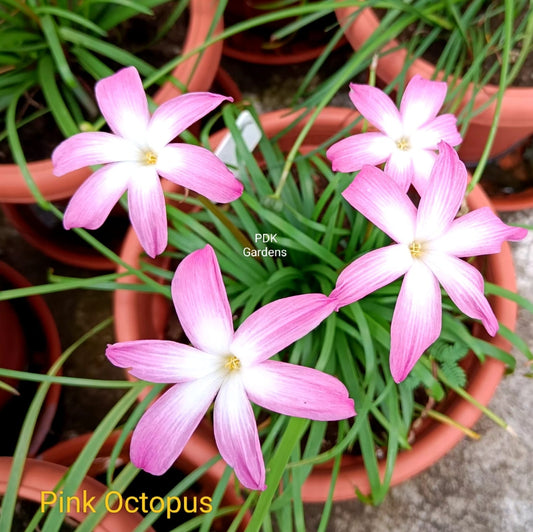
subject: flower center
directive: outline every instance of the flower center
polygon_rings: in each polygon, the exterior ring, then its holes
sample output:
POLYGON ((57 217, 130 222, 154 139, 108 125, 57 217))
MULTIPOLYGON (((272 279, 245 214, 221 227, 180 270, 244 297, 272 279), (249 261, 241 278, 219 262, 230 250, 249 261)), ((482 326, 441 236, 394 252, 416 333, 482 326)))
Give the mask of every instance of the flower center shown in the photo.
POLYGON ((416 258, 420 256, 422 252, 422 247, 421 243, 414 241, 413 242, 409 244, 409 250, 412 256, 412 257, 416 258))
POLYGON ((241 365, 241 363, 239 359, 234 355, 228 355, 226 358, 224 366, 229 372, 234 371, 240 369, 241 365))
POLYGON ((154 152, 150 151, 146 151, 144 155, 145 155, 145 159, 144 161, 146 165, 155 165, 157 162, 157 156, 154 152))
POLYGON ((409 138, 407 137, 402 137, 396 141, 396 145, 399 150, 403 151, 407 151, 411 148, 409 138))

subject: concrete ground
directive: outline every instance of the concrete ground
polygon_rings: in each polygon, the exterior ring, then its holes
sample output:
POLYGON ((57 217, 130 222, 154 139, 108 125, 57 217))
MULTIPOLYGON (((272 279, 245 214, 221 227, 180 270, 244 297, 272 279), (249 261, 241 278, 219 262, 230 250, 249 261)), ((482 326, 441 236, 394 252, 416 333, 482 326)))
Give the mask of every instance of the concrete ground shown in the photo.
MULTIPOLYGON (((328 530, 332 532, 358 531, 367 532, 463 532, 524 532, 533 530, 533 423, 533 382, 525 376, 529 370, 523 358, 517 355, 519 361, 515 373, 506 377, 489 406, 513 427, 519 436, 514 437, 484 418, 474 428, 483 436, 478 442, 463 440, 457 447, 430 469, 413 479, 391 490, 389 496, 380 507, 370 507, 356 501, 335 504, 328 530)), ((111 295, 106 292, 77 291, 45 296, 59 327, 64 349, 91 327, 111 314, 111 295)), ((106 410, 116 399, 119 393, 111 392, 99 393, 65 387, 62 393, 61 414, 55 422, 52 440, 89 431, 98 423, 99 413, 106 410), (90 410, 97 403, 100 409, 90 410)), ((292 67, 273 70, 268 74, 261 74, 235 62, 225 61, 224 65, 237 80, 247 98, 260 103, 263 110, 284 107, 296 85, 292 75, 299 72, 292 67)), ((27 244, 0 214, 0 257, 18 268, 35 284, 44 283, 48 266, 61 275, 85 276, 91 273, 54 262, 27 244)), ((104 352, 106 343, 113 341, 112 329, 108 329, 80 349, 65 368, 66 375, 101 376, 105 367, 105 377, 121 376, 121 371, 105 363, 104 352)), ((533 233, 524 241, 513 245, 519 292, 533 299, 533 233)), ((533 347, 533 331, 530 314, 522 310, 519 315, 518 333, 533 347)), ((307 505, 307 531, 316 531, 322 509, 321 505, 307 505)), ((524 211, 505 216, 507 223, 523 223, 533 225, 533 211, 524 211)), ((350 106, 346 91, 336 99, 336 104, 350 106)))

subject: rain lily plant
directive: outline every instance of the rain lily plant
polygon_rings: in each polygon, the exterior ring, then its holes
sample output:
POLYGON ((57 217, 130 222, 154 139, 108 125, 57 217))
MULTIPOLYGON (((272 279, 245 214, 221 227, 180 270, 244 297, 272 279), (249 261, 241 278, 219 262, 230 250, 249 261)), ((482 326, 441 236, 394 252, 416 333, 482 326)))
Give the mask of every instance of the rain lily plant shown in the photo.
POLYGON ((456 126, 456 117, 452 114, 438 115, 446 96, 447 86, 445 82, 429 81, 416 74, 406 87, 398 110, 391 98, 378 88, 366 85, 350 84, 350 98, 359 112, 378 130, 354 135, 338 142, 329 148, 327 155, 331 161, 333 170, 344 172, 360 171, 364 165, 377 165, 386 162, 384 170, 389 176, 396 181, 402 191, 406 192, 412 184, 421 195, 427 187, 435 159, 438 142, 444 141, 454 146, 461 144, 461 137, 456 126))
MULTIPOLYGON (((144 299, 164 295, 174 305, 179 325, 107 345, 107 360, 139 380, 122 380, 118 386, 131 388, 114 407, 86 447, 82 458, 93 457, 119 422, 124 430, 114 452, 116 457, 131 431, 131 463, 114 479, 114 461, 110 460, 108 486, 119 491, 142 469, 153 475, 164 475, 180 456, 184 459, 198 425, 212 423, 215 440, 213 457, 167 493, 175 498, 221 458, 227 465, 213 499, 213 513, 194 517, 204 531, 212 529, 212 519, 227 512, 220 507, 222 495, 229 483, 245 501, 230 528, 235 531, 250 509, 250 530, 273 529, 271 513, 281 530, 304 520, 302 495, 315 464, 332 464, 332 481, 324 496, 332 499, 343 454, 362 456, 369 487, 359 495, 375 505, 385 499, 398 455, 411 448, 414 422, 422 416, 433 417, 467 433, 471 431, 432 406, 454 392, 471 403, 462 358, 494 356, 513 366, 511 355, 474 334, 473 322, 479 319, 489 334, 495 336, 500 326, 487 298, 482 256, 498 253, 505 240, 522 240, 527 230, 503 224, 487 206, 456 217, 466 198, 468 175, 454 148, 461 142, 453 114, 438 115, 447 91, 447 84, 415 77, 406 87, 399 108, 378 88, 352 84, 351 101, 377 131, 367 131, 333 143, 320 129, 324 114, 319 114, 305 148, 297 155, 291 127, 301 127, 299 112, 285 132, 287 113, 274 115, 280 139, 269 139, 254 108, 213 93, 188 93, 164 103, 151 114, 138 72, 132 66, 96 83, 96 101, 111 131, 80 132, 58 145, 52 156, 57 177, 83 166, 101 165, 73 196, 64 215, 64 227, 98 228, 125 193, 132 226, 144 251, 134 267, 128 259, 114 259, 130 272, 95 277, 94 288, 138 291, 139 305, 127 306, 149 331, 154 328, 153 306, 144 299), (173 142, 176 136, 218 106, 235 143, 237 167, 231 171, 211 152, 210 120, 201 132, 202 146, 173 142), (263 133, 256 151, 250 151, 237 123, 244 106, 263 133), (159 177, 182 187, 164 190, 159 177), (148 395, 132 409, 141 392, 148 395)), ((532 359, 533 354, 507 329, 501 331, 532 359)), ((88 280, 60 280, 67 288, 91 286, 88 280)), ((142 529, 158 519, 153 508, 142 529)), ((481 409, 502 425, 506 423, 482 405, 481 409)), ((511 292, 498 288, 498 295, 516 299, 511 292)), ((76 489, 67 475, 64 489, 76 489)), ((334 124, 354 115, 349 109, 334 124)), ((87 471, 77 461, 73 472, 87 471)), ((355 494, 360 485, 346 481, 355 494)), ((122 318, 117 304, 115 321, 122 318)))
POLYGON ((210 93, 188 93, 165 102, 151 116, 140 77, 135 67, 128 67, 97 83, 95 89, 98 105, 112 132, 86 132, 77 134, 63 141, 52 154, 55 175, 60 176, 82 167, 103 164, 74 194, 66 210, 63 223, 65 228, 79 227, 95 229, 101 226, 113 207, 127 189, 130 218, 141 243, 148 255, 154 258, 167 247, 167 224, 164 195, 159 175, 176 184, 204 195, 212 201, 229 202, 239 197, 243 186, 214 154, 202 147, 171 142, 183 131, 225 101, 232 98, 210 93))
POLYGON ((490 335, 494 336, 498 330, 498 322, 484 294, 483 276, 475 267, 459 259, 499 252, 504 240, 522 240, 528 234, 526 229, 506 226, 486 206, 455 219, 464 197, 467 184, 467 170, 451 146, 442 141, 438 144, 440 152, 430 173, 427 187, 422 195, 417 209, 399 184, 386 173, 372 166, 364 166, 358 176, 343 193, 343 197, 355 208, 391 237, 397 243, 369 252, 351 263, 340 275, 335 289, 329 296, 336 299, 340 307, 354 302, 405 274, 392 319, 391 334, 390 367, 395 382, 402 382, 426 349, 437 340, 441 331, 441 296, 439 282, 459 309, 471 318, 480 319, 490 335))
POLYGON ((172 294, 177 314, 184 330, 194 347, 169 341, 141 340, 109 345, 106 353, 112 364, 129 369, 133 376, 153 382, 177 383, 151 406, 137 425, 132 438, 131 457, 134 464, 156 476, 166 472, 180 454, 191 435, 216 397, 213 414, 216 443, 224 460, 235 469, 236 475, 245 487, 257 490, 265 490, 265 469, 255 419, 249 400, 270 410, 288 415, 323 421, 345 419, 355 415, 353 400, 348 398, 346 387, 337 379, 314 369, 269 359, 316 327, 334 309, 334 302, 322 294, 305 294, 282 299, 270 303, 251 314, 234 333, 232 315, 217 259, 210 245, 185 257, 179 266, 172 282, 172 294))

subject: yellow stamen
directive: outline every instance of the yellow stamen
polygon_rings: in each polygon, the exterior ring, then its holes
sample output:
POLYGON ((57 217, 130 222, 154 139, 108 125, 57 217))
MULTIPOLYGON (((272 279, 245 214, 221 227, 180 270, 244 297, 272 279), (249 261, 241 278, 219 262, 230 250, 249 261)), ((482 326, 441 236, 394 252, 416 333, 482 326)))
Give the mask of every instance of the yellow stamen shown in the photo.
POLYGON ((422 246, 419 242, 413 241, 409 246, 409 252, 410 250, 412 256, 416 258, 420 256, 422 252, 422 246))
POLYGON ((409 138, 405 137, 401 137, 400 139, 396 141, 396 147, 402 151, 407 151, 411 148, 409 140, 409 138))
POLYGON ((233 355, 229 355, 226 359, 224 366, 224 367, 230 371, 232 371, 240 369, 241 365, 240 361, 237 357, 233 355))
POLYGON ((145 164, 150 165, 155 165, 157 162, 157 155, 153 152, 151 151, 149 151, 145 153, 145 164))

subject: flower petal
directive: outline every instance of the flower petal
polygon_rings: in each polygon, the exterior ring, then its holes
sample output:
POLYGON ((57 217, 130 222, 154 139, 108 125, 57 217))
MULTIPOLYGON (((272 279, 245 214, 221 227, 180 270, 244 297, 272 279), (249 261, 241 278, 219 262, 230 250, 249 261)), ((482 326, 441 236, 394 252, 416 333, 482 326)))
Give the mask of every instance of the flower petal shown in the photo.
POLYGON ((335 303, 323 294, 303 294, 273 301, 251 314, 239 327, 230 348, 230 352, 236 356, 246 365, 266 360, 279 352, 286 347, 304 336, 316 327, 334 311, 335 303))
POLYGON ((441 295, 438 281, 429 268, 420 261, 415 259, 411 268, 405 276, 394 311, 391 327, 391 337, 390 368, 394 381, 398 383, 404 380, 422 354, 439 336, 441 329, 442 314, 441 305, 441 295))
POLYGON ((182 144, 169 144, 158 153, 157 170, 161 176, 175 183, 200 194, 215 202, 227 203, 239 198, 243 190, 243 184, 237 180, 233 174, 219 158, 205 148, 197 146, 182 144))
POLYGON ((243 370, 243 380, 247 394, 251 401, 265 408, 285 415, 305 418, 322 421, 331 421, 349 418, 355 415, 354 402, 349 397, 348 391, 341 381, 332 376, 312 368, 276 361, 268 360, 262 363, 243 370))
POLYGON ((431 150, 412 148, 411 153, 414 173, 413 174, 413 185, 421 197, 423 196, 428 185, 433 167, 437 158, 437 154, 431 150))
POLYGON ((452 147, 442 141, 439 145, 439 153, 430 176, 429 182, 419 203, 417 220, 416 239, 423 241, 430 240, 439 236, 445 232, 455 217, 463 200, 467 183, 467 172, 464 164, 460 161, 456 152, 452 147))
POLYGON ((375 127, 387 135, 394 141, 401 137, 403 132, 400 114, 397 108, 389 96, 379 89, 368 85, 351 83, 349 96, 358 111, 375 127))
POLYGON ((416 209, 410 200, 397 183, 390 178, 383 172, 375 167, 365 166, 341 195, 356 209, 397 242, 409 243, 413 240, 416 215, 416 209))
POLYGON ((433 272, 452 300, 462 312, 474 319, 480 319, 488 333, 493 336, 497 333, 499 326, 498 322, 484 294, 484 283, 482 275, 475 267, 456 257, 436 252, 431 252, 424 255, 423 260, 433 272))
POLYGON ((115 366, 123 368, 130 368, 129 373, 137 378, 152 382, 169 383, 179 383, 198 379, 206 376, 220 369, 220 361, 219 357, 205 353, 190 346, 171 341, 157 340, 137 340, 107 345, 106 356, 115 366))
POLYGON ((132 141, 141 146, 145 146, 147 129, 150 117, 145 92, 138 72, 135 67, 127 67, 108 77, 97 82, 95 86, 95 95, 100 109, 109 126, 114 133, 132 141))
POLYGON ((154 168, 146 165, 138 167, 130 182, 128 190, 128 200, 130 220, 144 250, 152 258, 163 252, 167 244, 167 221, 164 195, 159 178, 154 168))
POLYGON ((400 106, 400 111, 402 123, 406 134, 410 135, 420 127, 436 117, 443 104, 447 91, 447 83, 427 80, 416 74, 408 84, 403 95, 400 106))
POLYGON ((194 346, 203 351, 216 355, 226 355, 230 353, 230 346, 233 336, 233 323, 231 311, 217 258, 211 246, 207 246, 188 255, 182 260, 177 269, 172 282, 172 295, 177 314, 184 332, 194 346))
POLYGON ((102 132, 88 132, 77 134, 61 142, 55 149, 52 154, 53 171, 55 176, 61 176, 67 173, 87 166, 124 161, 139 161, 142 155, 139 149, 129 141, 113 134, 102 132))
POLYGON ((401 244, 397 244, 373 250, 358 258, 344 269, 339 276, 335 288, 329 297, 336 301, 336 309, 359 300, 374 291, 392 282, 408 271, 414 262, 407 246, 401 244))
POLYGON ((436 150, 439 142, 443 141, 453 146, 457 146, 462 142, 462 138, 457 128, 455 115, 451 114, 445 114, 439 116, 417 129, 410 137, 411 143, 413 147, 424 149, 431 149, 436 150))
POLYGON ((406 193, 413 180, 414 176, 413 157, 410 149, 409 151, 405 151, 398 149, 394 149, 385 166, 384 173, 398 184, 402 192, 406 193))
POLYGON ((169 469, 180 454, 212 402, 221 384, 221 376, 217 374, 210 377, 189 382, 177 384, 167 391, 152 405, 148 409, 137 424, 132 437, 130 455, 133 464, 153 475, 161 475, 169 469))
POLYGON ((83 227, 87 229, 96 229, 102 225, 115 205, 126 190, 130 177, 135 169, 135 165, 131 163, 115 163, 104 166, 88 177, 71 198, 65 212, 63 222, 65 229, 76 227, 83 227))
POLYGON ((454 220, 446 233, 431 242, 429 248, 460 257, 469 257, 496 253, 500 252, 502 244, 505 240, 517 241, 521 240, 527 236, 528 231, 524 228, 508 226, 504 223, 493 213, 489 207, 484 207, 470 212, 454 220))
POLYGON ((383 163, 390 155, 395 147, 394 141, 382 133, 376 132, 370 132, 350 136, 334 144, 327 150, 326 155, 331 162, 333 171, 350 172, 360 170, 365 164, 376 165, 383 163))
POLYGON ((236 376, 227 378, 221 387, 215 402, 214 413, 214 429, 216 443, 222 457, 229 465, 235 469, 235 473, 240 482, 247 488, 255 490, 262 490, 266 489, 265 480, 265 468, 254 414, 240 378, 236 376))
POLYGON ((171 99, 159 106, 154 113, 148 127, 148 141, 151 148, 157 151, 171 141, 179 134, 201 118, 217 107, 225 100, 233 101, 233 98, 217 94, 206 92, 194 92, 181 95, 171 99))

